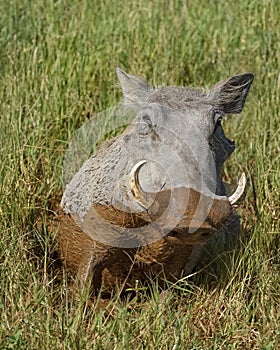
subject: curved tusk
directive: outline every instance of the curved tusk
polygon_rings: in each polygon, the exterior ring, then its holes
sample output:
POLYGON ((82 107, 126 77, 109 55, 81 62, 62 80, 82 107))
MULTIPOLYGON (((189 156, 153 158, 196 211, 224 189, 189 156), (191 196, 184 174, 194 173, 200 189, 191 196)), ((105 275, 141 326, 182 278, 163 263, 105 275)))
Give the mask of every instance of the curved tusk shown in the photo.
POLYGON ((144 192, 141 187, 139 181, 139 171, 142 166, 148 162, 145 160, 143 160, 139 162, 134 166, 133 167, 130 173, 130 190, 134 198, 139 204, 145 208, 146 208, 146 200, 144 194, 144 192))
POLYGON ((245 191, 246 186, 246 182, 247 182, 245 173, 243 172, 241 175, 240 179, 239 179, 237 188, 234 193, 230 196, 228 198, 229 201, 231 205, 237 204, 235 203, 238 202, 244 193, 245 191))

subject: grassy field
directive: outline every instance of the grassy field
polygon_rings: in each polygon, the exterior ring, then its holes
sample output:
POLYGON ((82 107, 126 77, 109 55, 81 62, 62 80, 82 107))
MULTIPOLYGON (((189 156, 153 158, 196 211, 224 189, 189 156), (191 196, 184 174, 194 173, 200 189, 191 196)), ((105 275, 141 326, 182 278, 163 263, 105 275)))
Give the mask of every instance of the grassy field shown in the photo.
POLYGON ((278 349, 280 345, 280 234, 279 230, 280 156, 280 69, 280 2, 276 0, 210 1, 148 1, 50 0, 0 0, 0 143, 1 151, 0 174, 0 225, 1 229, 0 262, 1 297, 0 302, 0 349, 268 349, 278 349), (78 301, 70 301, 65 278, 58 284, 50 272, 50 254, 54 238, 36 229, 35 222, 40 213, 45 211, 50 200, 61 195, 63 158, 69 142, 75 131, 83 124, 87 117, 114 105, 121 97, 115 73, 115 66, 120 66, 128 72, 142 76, 155 85, 187 85, 208 87, 220 80, 240 72, 254 72, 255 79, 242 115, 227 118, 224 124, 228 137, 236 140, 237 148, 227 165, 226 178, 237 178, 243 169, 249 176, 250 186, 247 197, 239 212, 242 218, 242 229, 239 248, 229 252, 214 252, 206 267, 200 266, 196 275, 172 288, 165 302, 161 302, 155 285, 150 297, 139 291, 139 298, 126 303, 113 299, 111 315, 87 305, 85 294, 78 301))

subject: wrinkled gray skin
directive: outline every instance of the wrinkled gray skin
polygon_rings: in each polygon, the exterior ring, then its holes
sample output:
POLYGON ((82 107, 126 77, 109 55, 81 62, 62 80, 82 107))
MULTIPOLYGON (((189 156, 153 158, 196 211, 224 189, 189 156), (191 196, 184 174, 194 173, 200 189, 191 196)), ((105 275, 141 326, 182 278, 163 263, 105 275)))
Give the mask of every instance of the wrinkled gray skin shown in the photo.
POLYGON ((136 116, 134 121, 123 134, 105 143, 98 152, 86 161, 72 180, 66 187, 61 204, 66 213, 76 216, 81 223, 93 204, 110 205, 123 211, 138 212, 145 210, 133 197, 129 188, 129 174, 134 165, 143 160, 148 160, 139 171, 139 182, 143 190, 147 192, 155 192, 180 186, 194 189, 201 193, 214 198, 226 198, 226 192, 221 178, 222 168, 225 161, 235 149, 235 144, 226 137, 222 129, 221 120, 224 114, 237 114, 242 111, 248 91, 253 80, 253 74, 243 74, 232 77, 216 85, 206 92, 199 90, 173 86, 153 89, 143 79, 128 74, 118 68, 117 73, 122 89, 126 108, 133 110, 136 116))

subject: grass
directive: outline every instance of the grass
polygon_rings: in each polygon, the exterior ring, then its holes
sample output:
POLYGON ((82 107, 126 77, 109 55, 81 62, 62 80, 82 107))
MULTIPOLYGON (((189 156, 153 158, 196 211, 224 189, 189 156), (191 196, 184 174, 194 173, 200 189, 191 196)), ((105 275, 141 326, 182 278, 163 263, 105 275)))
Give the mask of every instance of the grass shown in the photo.
POLYGON ((246 0, 233 2, 217 1, 123 1, 56 1, 0 0, 0 143, 1 151, 0 174, 0 220, 1 234, 0 257, 1 270, 0 313, 0 344, 3 349, 265 349, 278 349, 280 344, 280 239, 279 224, 280 160, 279 135, 280 41, 279 4, 277 0, 246 0), (226 167, 226 178, 237 178, 243 169, 249 174, 250 186, 247 198, 239 212, 242 218, 241 248, 231 252, 213 252, 213 260, 193 278, 171 288, 171 293, 164 303, 160 301, 156 286, 152 288, 152 296, 147 298, 139 291, 139 298, 124 302, 113 299, 111 315, 88 306, 84 295, 77 301, 69 300, 66 278, 58 285, 49 271, 49 257, 54 238, 37 230, 35 225, 36 217, 46 210, 49 200, 61 195, 63 158, 72 136, 89 116, 115 105, 121 97, 114 69, 118 65, 128 72, 143 76, 153 85, 188 85, 209 87, 216 82, 236 73, 251 71, 256 75, 243 115, 227 118, 224 124, 227 134, 236 140, 237 148, 226 167))

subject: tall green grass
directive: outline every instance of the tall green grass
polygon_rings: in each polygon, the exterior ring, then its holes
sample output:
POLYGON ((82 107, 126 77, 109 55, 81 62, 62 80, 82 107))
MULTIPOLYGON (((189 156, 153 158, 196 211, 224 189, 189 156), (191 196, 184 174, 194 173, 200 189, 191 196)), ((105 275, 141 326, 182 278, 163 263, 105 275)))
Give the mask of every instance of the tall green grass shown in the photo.
POLYGON ((0 143, 1 151, 0 174, 0 217, 1 233, 0 256, 1 271, 0 328, 0 348, 9 349, 278 349, 280 342, 280 241, 279 237, 280 147, 279 89, 280 85, 280 4, 277 0, 209 1, 104 1, 0 0, 0 143), (86 295, 75 301, 69 300, 66 277, 58 286, 53 275, 48 274, 53 238, 35 227, 36 217, 48 208, 48 201, 61 195, 63 155, 74 133, 89 116, 116 104, 121 98, 115 73, 115 66, 120 66, 128 72, 145 77, 153 85, 188 85, 209 87, 216 82, 236 73, 254 72, 255 80, 242 116, 228 117, 224 124, 228 137, 236 140, 237 148, 227 165, 226 178, 237 178, 244 168, 249 176, 250 184, 248 196, 239 212, 243 219, 240 249, 229 253, 215 252, 207 265, 191 280, 187 280, 172 289, 166 300, 160 300, 155 286, 149 299, 139 291, 139 300, 124 302, 113 300, 111 314, 87 306, 86 295))

